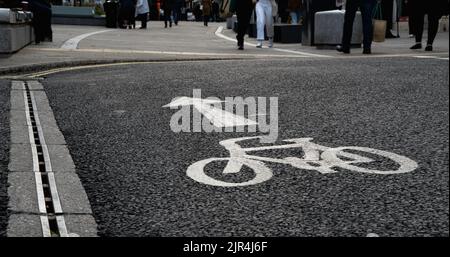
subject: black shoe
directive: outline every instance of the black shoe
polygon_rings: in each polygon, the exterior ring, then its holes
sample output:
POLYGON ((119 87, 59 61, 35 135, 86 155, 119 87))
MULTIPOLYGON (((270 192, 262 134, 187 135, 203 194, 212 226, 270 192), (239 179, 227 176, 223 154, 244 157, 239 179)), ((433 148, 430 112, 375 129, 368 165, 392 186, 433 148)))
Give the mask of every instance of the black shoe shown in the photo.
POLYGON ((238 48, 238 50, 244 50, 244 43, 242 39, 242 41, 238 40, 237 44, 238 48))
POLYGON ((425 47, 425 51, 433 51, 433 46, 432 45, 428 45, 425 47))
POLYGON ((390 32, 388 32, 387 34, 386 32, 385 38, 396 38, 398 37, 394 35, 390 32))
POLYGON ((413 50, 416 49, 421 49, 422 48, 422 44, 421 43, 417 43, 411 47, 409 48, 413 50))
POLYGON ((348 54, 350 53, 350 49, 349 48, 345 48, 341 45, 337 45, 339 46, 336 46, 336 50, 339 52, 345 53, 348 54))
POLYGON ((370 48, 366 48, 363 50, 363 54, 371 54, 371 49, 370 48))

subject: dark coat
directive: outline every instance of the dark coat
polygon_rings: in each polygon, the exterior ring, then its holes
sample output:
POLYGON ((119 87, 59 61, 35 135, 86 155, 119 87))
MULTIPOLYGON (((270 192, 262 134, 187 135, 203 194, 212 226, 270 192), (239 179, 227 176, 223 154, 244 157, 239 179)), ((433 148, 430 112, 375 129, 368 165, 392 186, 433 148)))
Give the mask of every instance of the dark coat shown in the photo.
POLYGON ((202 0, 203 9, 202 12, 203 10, 203 15, 206 16, 210 16, 212 11, 212 1, 210 0, 202 0))
POLYGON ((449 9, 449 0, 429 0, 431 1, 423 0, 408 0, 409 7, 412 13, 424 13, 440 17, 444 15, 448 15, 449 9))
POLYGON ((168 10, 166 11, 170 11, 174 9, 175 5, 175 0, 164 0, 163 5, 162 3, 162 8, 164 11, 168 10))

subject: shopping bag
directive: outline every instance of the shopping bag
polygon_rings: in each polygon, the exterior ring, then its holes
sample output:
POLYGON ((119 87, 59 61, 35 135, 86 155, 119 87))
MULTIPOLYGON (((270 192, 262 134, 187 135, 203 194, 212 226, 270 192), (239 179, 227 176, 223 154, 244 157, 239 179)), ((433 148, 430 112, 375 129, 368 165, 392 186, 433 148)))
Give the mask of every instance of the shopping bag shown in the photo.
POLYGON ((382 19, 382 11, 380 2, 378 2, 375 7, 373 14, 373 41, 376 42, 384 42, 386 33, 387 21, 382 19))
POLYGON ((236 9, 236 1, 238 0, 220 0, 219 3, 219 16, 224 19, 231 17, 232 17, 236 9))

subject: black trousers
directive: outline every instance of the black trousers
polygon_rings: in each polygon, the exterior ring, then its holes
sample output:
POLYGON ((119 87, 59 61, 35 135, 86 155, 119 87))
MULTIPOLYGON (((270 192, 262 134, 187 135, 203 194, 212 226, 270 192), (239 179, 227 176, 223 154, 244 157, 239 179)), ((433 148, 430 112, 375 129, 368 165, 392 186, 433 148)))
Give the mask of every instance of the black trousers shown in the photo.
MULTIPOLYGON (((416 42, 421 42, 422 40, 423 35, 424 25, 425 12, 421 10, 417 10, 412 19, 413 20, 412 25, 413 23, 414 28, 413 30, 415 34, 416 42)), ((441 17, 440 15, 436 15, 432 13, 428 13, 428 33, 427 44, 432 45, 437 34, 439 26, 439 21, 441 17)))
POLYGON ((208 22, 210 18, 210 16, 208 15, 203 15, 203 19, 205 27, 206 26, 208 26, 208 22))
POLYGON ((170 24, 171 27, 172 25, 172 18, 171 20, 172 11, 174 10, 167 8, 165 9, 164 10, 164 19, 165 27, 167 27, 167 22, 171 23, 170 24))
POLYGON ((252 0, 238 0, 237 3, 236 10, 238 25, 238 32, 236 37, 238 41, 238 44, 242 45, 244 41, 244 37, 247 32, 247 31, 252 13, 254 6, 252 2, 252 0))
POLYGON ((363 27, 363 44, 365 49, 370 49, 373 38, 372 14, 377 0, 347 0, 346 7, 344 22, 344 27, 342 43, 342 47, 345 49, 350 49, 353 29, 353 25, 357 10, 360 8, 362 17, 363 27))
POLYGON ((141 21, 141 27, 143 28, 147 28, 147 19, 148 13, 144 13, 146 14, 139 14, 137 17, 137 19, 141 21))
POLYGON ((388 33, 393 27, 393 5, 394 1, 392 0, 382 0, 381 3, 382 13, 383 19, 387 21, 386 33, 388 33))

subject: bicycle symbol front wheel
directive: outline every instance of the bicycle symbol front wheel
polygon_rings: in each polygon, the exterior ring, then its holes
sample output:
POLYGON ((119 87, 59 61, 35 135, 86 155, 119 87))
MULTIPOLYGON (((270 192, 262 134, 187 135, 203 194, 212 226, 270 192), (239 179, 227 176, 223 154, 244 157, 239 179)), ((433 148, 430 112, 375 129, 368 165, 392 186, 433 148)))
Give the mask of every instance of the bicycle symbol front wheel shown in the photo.
POLYGON ((231 187, 246 186, 253 185, 264 182, 272 178, 273 174, 271 170, 267 167, 262 162, 254 160, 243 158, 234 158, 228 157, 226 158, 211 158, 199 161, 189 166, 186 172, 189 177, 198 182, 205 184, 214 186, 231 187), (247 166, 249 168, 254 172, 255 176, 251 180, 243 182, 228 182, 216 179, 206 174, 205 169, 207 165, 211 163, 217 161, 227 161, 227 166, 222 173, 224 174, 237 173, 242 170, 243 166, 247 166))

